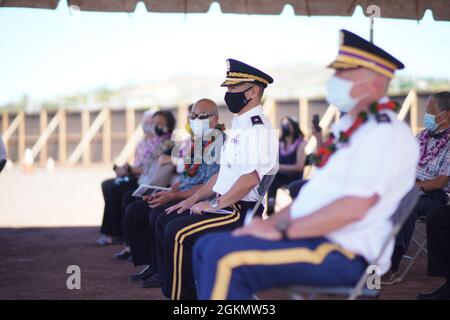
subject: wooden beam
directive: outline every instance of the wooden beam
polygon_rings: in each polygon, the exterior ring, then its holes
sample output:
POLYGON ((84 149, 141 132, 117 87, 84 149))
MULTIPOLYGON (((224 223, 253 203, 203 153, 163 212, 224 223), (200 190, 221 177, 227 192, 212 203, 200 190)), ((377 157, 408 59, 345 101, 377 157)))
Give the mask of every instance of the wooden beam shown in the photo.
POLYGON ((24 111, 20 111, 19 113, 20 119, 18 130, 18 157, 20 163, 24 160, 25 149, 26 145, 25 128, 25 115, 24 111))
POLYGON ((310 111, 308 99, 303 97, 302 96, 299 100, 299 120, 300 128, 307 138, 308 137, 310 136, 309 121, 309 115, 310 111))
POLYGON ((106 165, 107 164, 111 162, 111 113, 110 109, 106 109, 106 118, 103 125, 102 143, 103 151, 103 161, 106 165))
POLYGON ((419 117, 418 112, 419 114, 418 108, 419 110, 418 102, 418 98, 417 94, 415 90, 411 90, 413 91, 413 96, 411 108, 410 119, 410 124, 412 132, 416 135, 419 133, 419 117))
POLYGON ((101 111, 93 122, 86 133, 71 155, 68 160, 68 164, 72 166, 76 164, 86 150, 86 149, 90 147, 90 143, 91 141, 104 123, 107 118, 108 111, 106 109, 102 109, 101 111))
POLYGON ((406 97, 405 100, 404 100, 399 112, 398 113, 398 119, 402 121, 406 118, 407 115, 410 110, 412 103, 414 92, 414 90, 411 90, 406 97))
POLYGON ((139 125, 138 125, 133 134, 118 156, 115 160, 114 162, 118 165, 122 165, 129 159, 130 155, 134 153, 137 145, 139 141, 143 138, 144 134, 141 126, 139 125))
MULTIPOLYGON (((9 125, 9 116, 8 112, 4 111, 3 110, 2 117, 2 137, 4 132, 5 133, 9 125)), ((3 140, 3 141, 5 148, 5 149, 8 154, 8 140, 3 140)))
MULTIPOLYGON (((135 109, 131 108, 127 108, 126 111, 126 138, 125 145, 131 139, 136 128, 136 120, 135 109)), ((128 158, 128 162, 131 163, 134 161, 134 153, 131 153, 128 158)))
POLYGON ((277 127, 276 118, 276 107, 277 109, 276 101, 273 99, 267 99, 264 104, 263 107, 264 112, 269 119, 272 124, 273 128, 277 127))
MULTIPOLYGON (((47 127, 48 123, 48 115, 46 110, 41 110, 40 113, 40 138, 42 137, 47 127)), ((48 138, 47 138, 42 142, 42 146, 40 152, 40 162, 41 166, 44 166, 47 160, 48 153, 47 152, 47 142, 48 138)), ((34 145, 32 149, 33 157, 33 159, 36 155, 34 150, 34 145)), ((38 141, 39 143, 39 137, 38 139, 37 143, 38 141)))
MULTIPOLYGON (((90 125, 90 113, 89 109, 85 109, 82 110, 81 117, 81 129, 82 139, 87 133, 89 129, 90 125)), ((87 146, 83 153, 82 158, 82 162, 85 166, 90 164, 90 146, 91 145, 87 146)))
POLYGON ((127 140, 132 137, 134 130, 135 132, 136 124, 135 126, 136 119, 135 114, 135 110, 131 108, 127 108, 126 111, 126 136, 127 140))
POLYGON ((8 141, 15 131, 19 126, 21 121, 22 121, 21 113, 19 112, 8 127, 5 129, 2 135, 3 142, 4 141, 8 141))
POLYGON ((398 119, 402 121, 406 118, 407 114, 410 113, 410 127, 413 133, 417 134, 419 129, 418 126, 418 99, 417 94, 415 90, 411 90, 406 97, 398 114, 398 119))
POLYGON ((184 103, 180 103, 177 107, 177 128, 179 129, 183 129, 185 126, 186 122, 188 118, 188 105, 184 103))
POLYGON ((39 137, 36 142, 31 149, 33 158, 40 154, 40 164, 45 165, 47 158, 47 142, 60 123, 61 119, 60 112, 61 114, 62 110, 58 111, 47 125, 47 113, 44 109, 41 113, 41 120, 40 118, 41 126, 41 133, 39 137), (42 155, 44 151, 44 157, 42 155))
POLYGON ((64 164, 66 163, 67 155, 67 137, 66 139, 67 131, 66 109, 61 109, 58 111, 59 116, 59 120, 58 141, 58 156, 60 164, 64 164))

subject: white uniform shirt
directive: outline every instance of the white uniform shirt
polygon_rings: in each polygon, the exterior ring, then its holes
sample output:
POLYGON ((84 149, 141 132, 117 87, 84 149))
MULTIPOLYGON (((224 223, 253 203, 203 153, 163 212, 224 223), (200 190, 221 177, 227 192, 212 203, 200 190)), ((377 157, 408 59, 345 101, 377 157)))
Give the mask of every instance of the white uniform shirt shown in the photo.
MULTIPOLYGON (((327 239, 353 252, 362 256, 368 261, 375 259, 392 228, 390 218, 396 209, 402 198, 413 186, 415 182, 415 173, 419 155, 419 148, 410 130, 406 124, 398 120, 396 113, 387 110, 380 112, 389 116, 390 122, 378 122, 373 115, 369 115, 369 120, 358 129, 351 137, 348 145, 344 146, 332 155, 325 166, 317 169, 315 174, 312 178, 303 188, 291 207, 291 218, 299 218, 312 214, 317 210, 344 196, 370 197, 376 194, 380 197, 379 201, 368 211, 362 220, 352 223, 325 235, 327 239)), ((340 121, 333 129, 334 136, 339 138, 339 132, 349 128, 353 121, 349 114, 342 117, 340 121)), ((394 244, 392 240, 379 265, 382 273, 388 271, 394 244)))
MULTIPOLYGON (((278 137, 269 120, 264 114, 261 106, 257 106, 241 115, 235 117, 232 122, 232 129, 226 131, 227 139, 222 149, 219 174, 216 184, 213 187, 213 191, 222 195, 229 191, 240 176, 256 171, 260 179, 267 174, 275 174, 277 169, 278 159, 278 137)), ((248 201, 258 201, 257 185, 241 200, 248 201)))

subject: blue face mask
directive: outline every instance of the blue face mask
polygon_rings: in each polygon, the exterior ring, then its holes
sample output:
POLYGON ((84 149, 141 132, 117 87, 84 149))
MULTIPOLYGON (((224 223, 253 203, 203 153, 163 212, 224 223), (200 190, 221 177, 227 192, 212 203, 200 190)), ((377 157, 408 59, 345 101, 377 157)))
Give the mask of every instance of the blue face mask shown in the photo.
POLYGON ((438 128, 440 124, 437 124, 436 121, 436 115, 433 115, 429 113, 425 113, 424 115, 423 122, 425 128, 432 132, 433 132, 438 128))
POLYGON ((437 127, 436 121, 435 120, 435 116, 431 114, 425 112, 423 120, 424 127, 430 131, 434 131, 437 127))

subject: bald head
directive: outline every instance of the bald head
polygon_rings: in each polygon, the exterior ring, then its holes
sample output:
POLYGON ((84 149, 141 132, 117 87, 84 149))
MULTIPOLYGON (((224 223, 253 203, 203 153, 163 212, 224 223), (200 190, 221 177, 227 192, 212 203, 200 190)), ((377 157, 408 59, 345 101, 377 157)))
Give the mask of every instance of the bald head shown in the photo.
POLYGON ((218 122, 218 109, 217 104, 213 101, 209 99, 204 98, 199 100, 194 104, 192 109, 191 111, 191 115, 198 115, 207 114, 210 120, 210 128, 214 128, 217 126, 218 122))
POLYGON ((204 98, 199 100, 193 105, 192 112, 199 114, 200 113, 205 113, 217 115, 218 113, 218 109, 217 104, 213 101, 209 99, 204 98))

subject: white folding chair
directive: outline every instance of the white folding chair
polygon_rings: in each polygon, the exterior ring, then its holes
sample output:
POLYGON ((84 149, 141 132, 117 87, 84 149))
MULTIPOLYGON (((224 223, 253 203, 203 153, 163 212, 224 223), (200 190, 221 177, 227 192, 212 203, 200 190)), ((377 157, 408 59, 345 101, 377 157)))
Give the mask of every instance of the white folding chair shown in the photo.
POLYGON ((426 230, 426 217, 418 217, 416 220, 415 228, 414 232, 418 234, 422 239, 421 241, 417 236, 413 235, 412 240, 418 247, 416 251, 413 256, 404 255, 403 258, 409 261, 406 267, 402 273, 400 277, 401 281, 403 281, 418 258, 422 252, 428 254, 427 248, 427 244, 426 231, 422 231, 417 224, 424 226, 426 230))
POLYGON ((267 192, 275 177, 275 174, 271 175, 265 175, 261 180, 259 184, 257 189, 258 195, 258 199, 255 205, 252 209, 247 211, 246 216, 244 221, 244 225, 248 225, 251 222, 260 206, 267 192))
POLYGON ((377 266, 381 258, 389 246, 390 242, 395 240, 396 236, 418 202, 420 192, 418 188, 414 186, 403 198, 391 218, 393 224, 393 228, 384 242, 380 252, 376 258, 372 261, 368 261, 368 266, 365 272, 361 276, 355 286, 341 287, 324 287, 302 286, 294 286, 287 288, 288 291, 292 299, 298 300, 303 299, 302 294, 308 294, 310 299, 314 298, 317 295, 346 296, 349 300, 353 300, 360 296, 365 297, 376 297, 379 295, 379 291, 375 289, 371 289, 367 288, 367 280, 370 274, 369 267, 372 266, 377 266))

